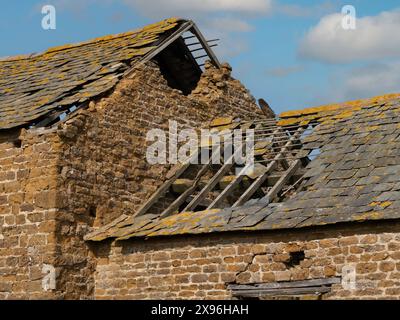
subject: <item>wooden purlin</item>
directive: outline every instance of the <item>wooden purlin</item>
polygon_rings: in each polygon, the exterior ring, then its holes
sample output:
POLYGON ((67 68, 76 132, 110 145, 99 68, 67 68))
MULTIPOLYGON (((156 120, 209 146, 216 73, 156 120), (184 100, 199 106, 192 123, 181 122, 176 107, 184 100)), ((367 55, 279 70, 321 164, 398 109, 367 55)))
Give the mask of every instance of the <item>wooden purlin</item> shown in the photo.
POLYGON ((210 180, 193 200, 188 204, 184 210, 185 211, 189 211, 194 210, 197 206, 206 196, 216 185, 230 169, 234 166, 234 162, 235 158, 238 154, 242 152, 242 148, 238 148, 234 153, 223 165, 219 170, 210 180))
MULTIPOLYGON (((235 164, 235 158, 237 154, 242 152, 242 148, 235 150, 234 154, 228 159, 200 191, 197 195, 194 194, 199 184, 201 179, 207 171, 217 152, 221 153, 221 148, 217 148, 212 154, 207 163, 203 165, 193 181, 193 184, 177 198, 161 213, 161 217, 166 217, 172 214, 178 210, 182 204, 188 203, 182 212, 194 211, 199 204, 204 202, 207 196, 235 164)), ((271 174, 283 160, 286 160, 285 155, 294 145, 304 131, 304 127, 298 127, 297 131, 289 138, 283 146, 277 146, 277 154, 272 161, 269 162, 264 173, 257 177, 250 186, 242 194, 232 207, 238 207, 246 202, 260 189, 271 174)), ((136 215, 143 215, 171 188, 173 184, 189 167, 192 161, 188 161, 179 168, 174 173, 140 209, 136 215)), ((264 198, 270 202, 274 201, 283 188, 302 166, 302 161, 298 159, 289 164, 287 169, 272 187, 264 198)), ((242 182, 248 168, 246 165, 241 171, 219 194, 208 206, 207 209, 212 209, 217 208, 226 197, 229 196, 237 185, 242 182)), ((272 134, 274 136, 282 133, 281 128, 276 128, 272 134)), ((202 149, 201 146, 192 158, 198 157, 202 149)))
MULTIPOLYGON (((284 158, 280 160, 280 162, 282 166, 285 170, 289 168, 289 165, 287 160, 285 159, 287 158, 284 158)), ((282 146, 282 141, 275 141, 275 139, 272 140, 274 140, 273 142, 275 146, 276 144, 276 148, 274 148, 279 150, 282 146)), ((278 133, 282 133, 282 128, 279 128, 278 131, 278 133)))
POLYGON ((192 29, 193 34, 195 34, 201 44, 214 65, 218 68, 221 68, 221 65, 217 57, 210 47, 207 41, 204 37, 199 29, 196 24, 192 21, 190 21, 192 24, 192 29))
POLYGON ((251 297, 274 296, 290 296, 314 294, 319 295, 325 293, 330 292, 332 285, 341 283, 341 277, 333 277, 331 278, 327 278, 285 282, 277 283, 261 283, 250 285, 244 285, 234 284, 228 285, 228 288, 234 297, 251 297))
POLYGON ((293 288, 279 289, 267 289, 259 288, 256 290, 242 290, 233 292, 233 296, 245 298, 254 298, 266 296, 290 296, 313 295, 320 295, 331 291, 331 286, 316 286, 314 287, 293 288))
POLYGON ((273 202, 277 196, 279 192, 280 192, 290 179, 302 165, 302 163, 300 159, 294 161, 288 169, 282 176, 279 180, 272 188, 267 194, 264 198, 268 200, 268 202, 273 202))
MULTIPOLYGON (((207 209, 211 209, 215 208, 226 198, 243 179, 245 174, 248 169, 247 165, 242 170, 230 184, 222 191, 207 209)), ((273 135, 277 134, 278 133, 280 129, 278 129, 274 131, 273 135)))
POLYGON ((150 197, 134 215, 135 216, 139 216, 145 214, 169 189, 176 180, 190 167, 192 160, 198 157, 199 155, 199 150, 197 150, 193 156, 186 163, 182 164, 172 177, 165 181, 157 191, 150 197))

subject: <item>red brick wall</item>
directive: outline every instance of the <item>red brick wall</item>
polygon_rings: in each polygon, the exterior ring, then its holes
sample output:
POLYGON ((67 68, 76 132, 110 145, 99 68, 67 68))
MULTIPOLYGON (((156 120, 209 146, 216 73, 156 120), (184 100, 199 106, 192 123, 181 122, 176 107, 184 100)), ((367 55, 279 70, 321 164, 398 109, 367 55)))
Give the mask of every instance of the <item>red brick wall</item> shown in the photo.
POLYGON ((390 299, 400 299, 400 223, 382 223, 361 224, 348 226, 267 233, 227 234, 150 239, 145 241, 141 239, 112 243, 105 243, 97 248, 96 254, 98 258, 95 280, 95 299, 230 299, 232 294, 226 289, 227 283, 248 284, 262 282, 272 282, 316 279, 336 276, 341 277, 343 266, 353 266, 356 271, 356 290, 345 290, 341 284, 333 285, 331 293, 323 295, 321 299, 373 299, 377 298, 390 299), (291 266, 288 261, 291 252, 304 251, 305 259, 297 265, 291 266))

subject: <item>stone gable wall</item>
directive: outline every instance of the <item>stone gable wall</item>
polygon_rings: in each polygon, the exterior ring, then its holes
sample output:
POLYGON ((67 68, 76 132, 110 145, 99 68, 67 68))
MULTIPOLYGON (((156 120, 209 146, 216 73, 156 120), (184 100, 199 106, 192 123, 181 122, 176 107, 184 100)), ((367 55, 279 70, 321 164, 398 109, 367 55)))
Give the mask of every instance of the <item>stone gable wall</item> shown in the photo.
MULTIPOLYGON (((85 288, 82 284, 83 280, 93 273, 96 263, 95 259, 87 259, 91 254, 83 240, 86 226, 100 226, 113 220, 123 213, 132 215, 147 198, 151 196, 163 182, 171 165, 149 165, 146 160, 146 133, 151 129, 159 129, 168 130, 169 120, 175 120, 183 127, 206 127, 213 118, 220 116, 233 116, 245 119, 253 119, 264 116, 255 103, 254 99, 240 82, 230 77, 230 70, 227 65, 221 70, 215 69, 209 65, 196 90, 189 96, 185 96, 177 90, 170 88, 155 64, 150 63, 137 69, 131 79, 122 80, 111 95, 91 103, 88 109, 82 111, 67 121, 58 131, 64 144, 60 163, 62 183, 60 190, 68 201, 63 211, 66 217, 73 212, 73 218, 62 221, 57 232, 63 256, 68 257, 65 275, 63 282, 69 298, 77 298, 85 288)), ((94 283, 91 279, 87 288, 91 289, 94 283)), ((90 290, 83 293, 84 298, 90 294, 90 290)))
POLYGON ((131 214, 161 185, 169 166, 149 166, 145 160, 145 138, 147 130, 156 128, 167 129, 169 119, 178 121, 183 127, 205 127, 214 117, 230 115, 244 119, 253 119, 264 116, 249 93, 238 81, 231 78, 229 66, 225 65, 222 70, 217 70, 208 65, 196 90, 190 96, 185 96, 177 90, 171 89, 154 63, 150 63, 137 69, 133 78, 123 80, 106 97, 91 102, 88 109, 80 110, 56 128, 39 133, 35 130, 28 130, 21 133, 0 133, 0 299, 15 298, 44 298, 89 299, 93 297, 94 280, 93 275, 96 264, 89 247, 82 239, 90 227, 102 225, 123 213, 131 214), (43 282, 47 268, 54 268, 56 275, 56 289, 43 290, 43 282))

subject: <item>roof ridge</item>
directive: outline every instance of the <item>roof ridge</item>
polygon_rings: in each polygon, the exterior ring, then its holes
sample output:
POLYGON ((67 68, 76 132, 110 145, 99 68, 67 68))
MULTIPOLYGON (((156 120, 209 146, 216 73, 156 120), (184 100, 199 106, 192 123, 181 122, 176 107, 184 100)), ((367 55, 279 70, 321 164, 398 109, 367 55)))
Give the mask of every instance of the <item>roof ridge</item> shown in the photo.
POLYGON ((126 32, 106 35, 75 43, 61 45, 59 46, 51 47, 46 50, 42 52, 25 54, 12 56, 0 57, 0 63, 5 62, 9 62, 16 61, 25 60, 38 57, 47 54, 57 52, 87 45, 116 39, 121 38, 140 33, 158 26, 162 24, 170 24, 182 22, 187 20, 177 17, 170 17, 172 18, 165 19, 158 22, 147 25, 143 27, 137 28, 126 32))
POLYGON ((400 97, 400 93, 388 93, 390 94, 385 94, 363 99, 350 100, 348 101, 338 103, 326 104, 313 107, 307 107, 309 108, 291 110, 283 112, 278 116, 281 118, 287 118, 298 117, 315 113, 318 113, 322 111, 331 111, 343 108, 350 107, 360 107, 364 104, 370 104, 382 102, 395 99, 400 97))
POLYGON ((0 93, 2 100, 0 107, 0 129, 6 129, 35 123, 42 117, 59 108, 65 110, 68 106, 79 105, 104 93, 114 87, 121 77, 125 76, 125 72, 129 65, 143 58, 146 54, 155 50, 163 40, 176 32, 181 30, 186 20, 175 18, 170 18, 146 26, 140 29, 114 35, 110 35, 75 44, 51 48, 42 53, 11 57, 0 61, 0 93), (53 83, 49 87, 49 81, 53 83), (125 64, 120 62, 130 62, 125 64), (113 79, 109 79, 112 75, 113 79))

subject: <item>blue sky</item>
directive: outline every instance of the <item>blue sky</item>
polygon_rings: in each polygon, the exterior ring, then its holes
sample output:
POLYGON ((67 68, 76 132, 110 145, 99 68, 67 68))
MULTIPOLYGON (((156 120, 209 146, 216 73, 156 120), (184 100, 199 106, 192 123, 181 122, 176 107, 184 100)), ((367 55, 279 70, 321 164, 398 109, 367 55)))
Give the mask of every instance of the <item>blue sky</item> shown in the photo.
POLYGON ((251 91, 256 98, 265 98, 276 112, 400 91, 400 3, 396 0, 375 1, 367 0, 336 0, 318 1, 302 0, 298 1, 282 0, 115 0, 53 0, 41 1, 18 0, 3 4, 0 14, 1 44, 0 57, 42 51, 49 47, 85 40, 103 35, 127 31, 170 16, 179 16, 194 19, 209 38, 218 37, 222 39, 216 51, 221 59, 230 63, 234 70, 234 76, 240 79, 251 91), (43 30, 41 26, 41 7, 46 4, 54 5, 57 11, 57 30, 43 30), (342 18, 341 11, 343 6, 349 4, 355 7, 357 15, 356 30, 345 30, 338 28, 342 18))

